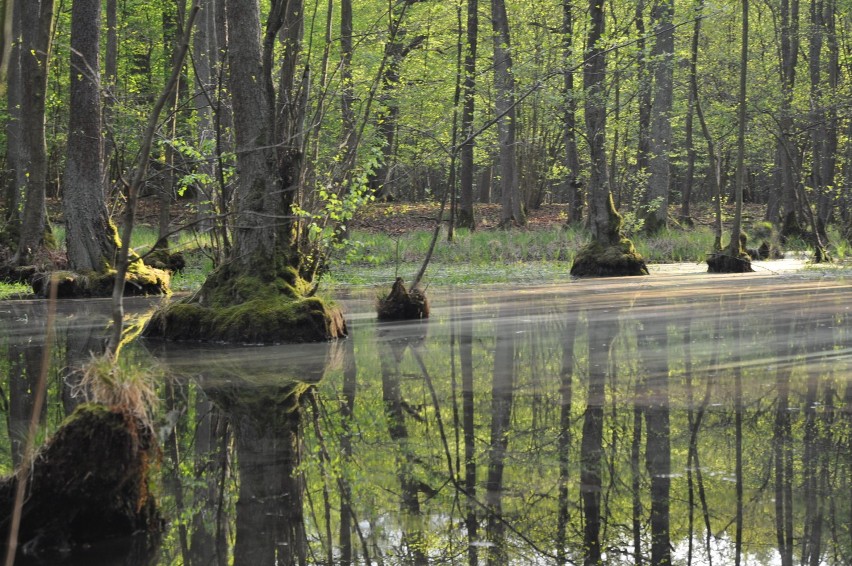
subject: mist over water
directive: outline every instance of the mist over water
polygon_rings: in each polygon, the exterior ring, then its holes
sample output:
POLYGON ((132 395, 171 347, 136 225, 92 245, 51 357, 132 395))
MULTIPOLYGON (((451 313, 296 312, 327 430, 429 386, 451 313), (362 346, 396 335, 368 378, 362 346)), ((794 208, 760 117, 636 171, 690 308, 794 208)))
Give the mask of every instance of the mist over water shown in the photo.
MULTIPOLYGON (((433 317, 417 323, 379 324, 374 319, 374 291, 341 293, 351 337, 338 343, 265 347, 139 343, 126 352, 128 363, 164 369, 158 422, 163 426, 162 503, 170 522, 157 564, 207 564, 230 555, 236 564, 349 564, 593 563, 754 564, 852 564, 852 395, 850 321, 852 286, 844 279, 794 271, 771 261, 772 271, 730 276, 699 274, 690 266, 669 267, 642 278, 581 280, 558 285, 429 290, 433 317)), ((34 366, 45 331, 43 302, 0 303, 5 430, 0 435, 2 469, 7 473, 16 462, 34 366)), ((60 302, 45 427, 54 429, 73 404, 74 368, 101 347, 110 310, 106 301, 60 302)), ((129 310, 145 311, 146 303, 138 300, 129 310)))

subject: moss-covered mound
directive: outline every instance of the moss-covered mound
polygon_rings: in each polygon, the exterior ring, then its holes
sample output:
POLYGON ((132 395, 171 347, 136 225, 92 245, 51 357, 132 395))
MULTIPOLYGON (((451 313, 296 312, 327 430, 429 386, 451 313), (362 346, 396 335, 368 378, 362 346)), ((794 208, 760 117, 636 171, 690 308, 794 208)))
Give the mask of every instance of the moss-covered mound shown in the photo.
POLYGON ((708 255, 707 261, 708 267, 708 273, 738 273, 753 272, 754 270, 751 265, 751 256, 747 253, 731 254, 728 249, 708 255))
MULTIPOLYGON (((124 552, 154 551, 163 527, 156 502, 149 491, 150 467, 159 463, 159 451, 153 431, 126 410, 87 403, 77 408, 43 449, 39 452, 30 468, 28 496, 22 508, 18 547, 20 555, 51 561, 87 551, 88 547, 120 539, 124 552)), ((5 544, 12 513, 17 476, 0 481, 0 535, 5 544)))
POLYGON ((713 253, 709 255, 707 260, 708 268, 708 273, 742 273, 754 271, 751 265, 752 256, 747 251, 747 244, 748 238, 745 233, 741 233, 738 239, 739 246, 733 241, 724 249, 713 253))
POLYGON ((390 292, 387 296, 378 300, 376 306, 378 319, 387 321, 394 320, 414 320, 428 318, 430 310, 428 299, 425 294, 418 287, 407 291, 402 278, 397 278, 394 283, 390 292))
MULTIPOLYGON (((32 277, 31 282, 34 291, 38 296, 47 297, 49 290, 49 280, 55 276, 58 282, 57 294, 58 298, 73 298, 108 297, 112 295, 116 273, 114 269, 108 269, 103 272, 78 273, 70 271, 62 271, 38 273, 32 277)), ((124 292, 125 296, 143 296, 168 294, 170 290, 170 276, 168 272, 146 265, 139 259, 130 264, 126 277, 124 292)))
POLYGON ((570 271, 571 275, 577 277, 608 277, 649 275, 648 269, 641 255, 637 253, 631 241, 622 237, 617 243, 605 245, 597 241, 592 241, 581 249, 576 255, 570 271))
POLYGON ((310 296, 310 285, 299 276, 295 269, 285 267, 277 277, 240 273, 231 267, 225 266, 209 277, 198 294, 185 300, 167 305, 154 314, 143 332, 145 337, 184 341, 207 341, 248 344, 264 344, 324 341, 345 336, 346 330, 342 314, 338 308, 318 297, 310 296))

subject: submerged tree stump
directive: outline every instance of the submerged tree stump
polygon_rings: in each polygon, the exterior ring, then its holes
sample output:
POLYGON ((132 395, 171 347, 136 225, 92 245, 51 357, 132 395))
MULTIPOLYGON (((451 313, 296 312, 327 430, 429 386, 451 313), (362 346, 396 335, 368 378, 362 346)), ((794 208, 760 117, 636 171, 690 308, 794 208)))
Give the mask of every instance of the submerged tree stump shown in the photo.
MULTIPOLYGON (((51 561, 88 552, 91 546, 110 541, 120 541, 110 548, 118 554, 155 552, 163 526, 157 504, 149 490, 149 469, 159 461, 159 450, 153 430, 125 409, 94 404, 86 404, 78 407, 35 458, 30 467, 26 499, 22 508, 18 542, 19 556, 51 561)), ((5 546, 12 515, 18 476, 0 480, 0 535, 5 546)))
POLYGON ((642 257, 635 250, 630 240, 625 238, 617 243, 606 245, 594 240, 580 250, 574 260, 570 272, 573 277, 609 277, 649 275, 648 269, 642 257))
POLYGON ((417 287, 407 291, 402 278, 397 277, 389 294, 385 297, 378 300, 376 306, 378 319, 386 321, 395 320, 415 320, 428 318, 430 310, 429 302, 425 294, 417 287))
POLYGON ((341 311, 332 303, 311 294, 311 285, 300 276, 294 267, 278 268, 274 266, 251 273, 242 272, 238 266, 227 264, 209 276, 198 293, 184 300, 173 303, 155 312, 143 331, 145 337, 177 341, 222 342, 240 344, 267 344, 327 341, 346 336, 346 326, 341 311))
POLYGON ((708 273, 740 273, 753 272, 754 270, 751 265, 752 258, 746 250, 747 236, 742 232, 738 239, 733 241, 725 248, 709 255, 707 259, 708 269, 708 273))

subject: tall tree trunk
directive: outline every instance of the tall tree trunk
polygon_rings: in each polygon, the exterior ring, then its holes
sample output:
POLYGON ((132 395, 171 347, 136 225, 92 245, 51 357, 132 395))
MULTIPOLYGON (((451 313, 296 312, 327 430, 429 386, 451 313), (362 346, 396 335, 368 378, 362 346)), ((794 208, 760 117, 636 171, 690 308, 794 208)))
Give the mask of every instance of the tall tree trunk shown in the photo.
POLYGON ((577 108, 574 79, 574 52, 573 48, 574 40, 574 0, 562 0, 563 16, 562 30, 563 36, 564 94, 565 100, 563 138, 565 149, 565 165, 567 169, 566 187, 567 201, 569 205, 568 223, 578 223, 582 221, 584 206, 584 194, 581 181, 579 180, 580 166, 577 144, 577 135, 576 112, 577 108))
MULTIPOLYGON (((239 172, 234 242, 231 255, 231 262, 251 271, 263 257, 268 262, 272 257, 286 264, 295 262, 291 230, 290 209, 295 196, 291 183, 299 178, 281 178, 285 171, 279 164, 276 146, 278 141, 275 135, 275 96, 272 80, 272 51, 276 34, 281 25, 280 20, 275 28, 270 21, 263 47, 260 41, 262 35, 258 0, 227 0, 229 42, 228 55, 236 141, 237 165, 239 172), (277 216, 275 222, 270 222, 268 215, 277 216)), ((283 10, 280 0, 276 1, 270 11, 283 10)))
POLYGON ((671 171, 669 154, 672 148, 671 114, 673 101, 674 37, 673 17, 674 13, 674 0, 656 0, 651 13, 656 39, 652 50, 653 88, 654 97, 651 112, 650 156, 647 198, 648 211, 645 220, 645 228, 647 233, 654 233, 667 226, 668 207, 671 178, 671 171))
POLYGON ((66 243, 70 268, 79 272, 101 272, 115 264, 117 250, 116 231, 109 218, 103 193, 101 110, 99 86, 100 82, 100 36, 101 4, 99 0, 74 0, 72 7, 71 36, 71 54, 70 113, 67 156, 63 185, 63 205, 66 222, 66 243))
POLYGON ((708 271, 721 273, 740 272, 749 272, 753 271, 750 257, 745 250, 742 225, 743 195, 747 179, 745 163, 745 145, 747 113, 747 80, 749 19, 748 15, 749 5, 748 0, 742 0, 742 20, 738 107, 737 117, 738 121, 736 166, 737 174, 735 196, 735 210, 731 230, 730 242, 725 249, 710 256, 707 261, 708 265, 708 271))
POLYGON ((637 129, 638 144, 636 158, 636 164, 637 172, 640 177, 645 175, 648 168, 650 148, 650 133, 652 98, 652 77, 649 71, 648 64, 649 54, 647 44, 647 31, 645 25, 645 14, 646 4, 645 0, 637 0, 635 11, 635 23, 638 37, 636 46, 638 51, 637 60, 637 112, 638 116, 637 129))
POLYGON ((689 78, 690 88, 688 98, 688 107, 685 126, 685 141, 687 156, 687 170, 685 176, 680 219, 682 223, 692 225, 692 221, 690 208, 694 183, 695 162, 697 158, 694 141, 694 116, 698 102, 697 97, 697 88, 693 90, 692 85, 697 83, 697 64, 699 51, 700 29, 704 5, 703 0, 698 0, 695 9, 695 19, 690 47, 689 78))
POLYGON ((10 17, 10 22, 4 22, 10 29, 10 41, 8 73, 6 79, 6 105, 8 116, 5 126, 6 138, 6 165, 12 173, 4 188, 6 207, 4 220, 8 222, 11 235, 17 240, 20 230, 20 206, 22 202, 21 187, 25 186, 25 167, 21 125, 21 70, 20 63, 21 41, 21 16, 23 0, 6 0, 8 2, 6 12, 10 17))
POLYGON ((571 268, 571 274, 577 276, 647 275, 648 271, 641 257, 635 251, 632 243, 621 232, 622 218, 615 209, 609 185, 605 144, 607 107, 606 82, 606 51, 603 39, 605 28, 605 14, 603 4, 597 0, 590 0, 589 5, 590 24, 587 38, 583 79, 585 95, 585 118, 590 157, 590 176, 588 192, 589 225, 594 240, 585 246, 576 256, 571 268))
POLYGON ((512 63, 509 22, 504 0, 491 0, 491 15, 493 35, 494 76, 496 93, 495 112, 497 118, 501 196, 501 226, 508 227, 513 223, 524 225, 526 221, 519 189, 516 155, 516 131, 515 82, 512 67, 512 63))
POLYGON ((103 104, 103 123, 105 134, 102 162, 103 166, 103 182, 104 192, 108 195, 111 184, 110 173, 112 157, 115 150, 115 141, 113 128, 114 108, 116 102, 117 90, 118 56, 118 39, 117 0, 107 0, 105 8, 106 16, 106 43, 104 69, 104 78, 105 94, 103 104))
POLYGON ((780 12, 781 22, 780 36, 781 58, 780 64, 781 86, 781 105, 779 113, 779 133, 777 153, 777 162, 779 170, 780 184, 779 215, 782 236, 801 234, 797 213, 796 185, 798 176, 795 172, 797 150, 793 136, 794 125, 792 108, 799 48, 799 0, 781 0, 780 12))
POLYGON ((27 263, 43 244, 46 225, 46 196, 47 162, 45 135, 45 112, 47 80, 54 6, 54 0, 31 0, 20 5, 21 11, 20 17, 21 45, 19 51, 20 79, 20 140, 22 147, 21 162, 16 165, 22 169, 17 172, 18 186, 17 193, 22 196, 24 203, 17 249, 13 263, 27 263))
POLYGON ((464 51, 464 77, 463 102, 461 124, 461 133, 463 141, 460 151, 460 198, 457 222, 458 226, 474 230, 476 226, 473 204, 474 200, 474 152, 473 125, 475 106, 476 82, 476 60, 478 41, 478 0, 467 0, 466 41, 464 51))

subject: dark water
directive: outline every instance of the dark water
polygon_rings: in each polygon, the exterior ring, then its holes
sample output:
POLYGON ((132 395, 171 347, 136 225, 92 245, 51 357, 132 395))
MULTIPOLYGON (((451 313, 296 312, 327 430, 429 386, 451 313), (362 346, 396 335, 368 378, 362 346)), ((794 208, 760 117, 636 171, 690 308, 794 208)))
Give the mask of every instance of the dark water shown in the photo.
MULTIPOLYGON (((674 270, 648 278, 581 281, 558 286, 431 292, 433 317, 426 323, 377 324, 373 316, 374 291, 342 298, 352 336, 335 344, 253 347, 136 345, 125 354, 137 366, 165 368, 158 414, 163 440, 162 504, 170 521, 157 564, 472 564, 636 564, 852 564, 852 397, 850 319, 852 288, 845 279, 788 273, 714 277, 674 270)), ((2 469, 7 473, 14 462, 44 333, 44 303, 0 303, 4 428, 0 435, 2 469)), ((70 301, 60 306, 45 422, 53 428, 76 401, 69 394, 76 366, 101 345, 109 309, 105 303, 70 301)))

